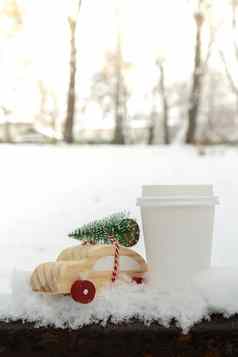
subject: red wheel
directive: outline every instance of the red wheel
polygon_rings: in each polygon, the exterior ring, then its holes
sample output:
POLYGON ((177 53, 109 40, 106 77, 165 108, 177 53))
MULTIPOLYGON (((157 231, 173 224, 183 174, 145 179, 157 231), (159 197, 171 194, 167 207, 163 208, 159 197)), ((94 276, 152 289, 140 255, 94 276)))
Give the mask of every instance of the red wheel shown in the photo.
POLYGON ((144 283, 144 281, 143 277, 132 277, 132 281, 136 283, 136 284, 140 284, 144 283))
POLYGON ((78 302, 83 304, 87 304, 91 302, 94 298, 96 293, 96 289, 94 284, 90 281, 86 280, 78 280, 74 282, 71 288, 71 295, 74 300, 78 302))

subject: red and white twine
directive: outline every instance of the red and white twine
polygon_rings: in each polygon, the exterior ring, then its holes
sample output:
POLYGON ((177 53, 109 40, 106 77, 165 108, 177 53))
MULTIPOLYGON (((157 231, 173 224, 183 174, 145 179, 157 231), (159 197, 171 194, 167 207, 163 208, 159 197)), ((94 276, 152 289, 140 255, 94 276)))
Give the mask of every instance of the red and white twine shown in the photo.
MULTIPOLYGON (((117 240, 115 239, 113 235, 108 236, 108 237, 112 244, 114 253, 114 260, 112 274, 111 281, 114 282, 115 282, 118 276, 119 272, 120 253, 120 247, 117 240)), ((89 241, 85 241, 81 244, 86 245, 88 244, 91 245, 97 244, 94 241, 90 240, 89 241)))
POLYGON ((114 237, 113 235, 110 235, 109 238, 113 246, 114 252, 114 261, 112 275, 112 279, 111 277, 112 282, 115 282, 118 276, 119 270, 119 264, 120 252, 120 248, 118 242, 114 237))

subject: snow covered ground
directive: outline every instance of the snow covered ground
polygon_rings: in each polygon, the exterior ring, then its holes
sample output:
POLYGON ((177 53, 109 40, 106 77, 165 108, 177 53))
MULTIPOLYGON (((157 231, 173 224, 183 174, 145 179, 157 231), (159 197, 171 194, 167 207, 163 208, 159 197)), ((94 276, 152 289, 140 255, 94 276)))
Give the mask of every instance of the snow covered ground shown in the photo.
MULTIPOLYGON (((10 279, 13 269, 30 271, 34 266, 43 261, 54 260, 56 256, 63 248, 77 243, 67 237, 68 233, 77 226, 88 221, 122 210, 127 209, 140 220, 140 211, 135 205, 137 197, 141 194, 141 185, 146 184, 167 184, 210 183, 214 184, 214 191, 220 198, 220 205, 216 209, 214 240, 212 262, 214 266, 235 266, 238 273, 238 225, 237 221, 238 209, 238 150, 209 149, 207 156, 198 156, 196 150, 177 146, 166 148, 135 146, 123 147, 93 146, 89 147, 85 146, 70 147, 60 146, 16 146, 0 145, 0 174, 0 210, 1 214, 0 237, 0 271, 1 293, 8 293, 10 288, 10 279)), ((140 252, 144 251, 142 239, 137 247, 140 252)))
POLYGON ((51 325, 62 328, 67 327, 75 328, 95 322, 105 324, 109 318, 114 323, 125 321, 136 316, 149 325, 152 320, 157 320, 166 327, 175 318, 178 326, 182 328, 185 334, 192 326, 203 318, 209 319, 209 314, 216 313, 222 313, 227 317, 238 311, 238 288, 236 284, 238 275, 238 269, 218 268, 213 268, 197 275, 192 284, 185 289, 176 289, 169 291, 158 290, 145 285, 128 284, 116 282, 113 287, 109 286, 90 303, 86 305, 75 302, 68 296, 48 296, 31 292, 29 285, 29 274, 21 272, 15 273, 13 281, 13 293, 10 297, 0 293, 0 320, 9 318, 14 320, 21 319, 27 321, 35 322, 37 327, 51 325))

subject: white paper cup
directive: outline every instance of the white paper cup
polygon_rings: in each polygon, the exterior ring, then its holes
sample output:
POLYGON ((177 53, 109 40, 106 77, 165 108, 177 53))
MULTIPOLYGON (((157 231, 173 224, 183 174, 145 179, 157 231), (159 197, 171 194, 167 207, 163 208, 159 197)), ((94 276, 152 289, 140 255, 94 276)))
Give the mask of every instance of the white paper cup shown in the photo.
POLYGON ((192 278, 195 274, 204 269, 209 268, 211 261, 212 240, 214 220, 214 212, 215 204, 219 202, 215 196, 214 198, 212 186, 197 185, 181 186, 162 186, 143 186, 142 197, 137 200, 137 204, 141 209, 146 253, 149 270, 149 278, 154 287, 173 289, 175 287, 184 287, 192 278))

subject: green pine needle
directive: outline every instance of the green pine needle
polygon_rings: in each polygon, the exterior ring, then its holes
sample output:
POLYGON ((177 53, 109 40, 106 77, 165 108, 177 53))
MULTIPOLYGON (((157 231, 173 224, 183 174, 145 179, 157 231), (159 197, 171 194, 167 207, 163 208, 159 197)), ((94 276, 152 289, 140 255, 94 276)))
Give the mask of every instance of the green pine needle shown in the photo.
POLYGON ((109 216, 102 219, 91 222, 77 229, 68 235, 71 237, 77 239, 81 241, 89 241, 96 244, 107 244, 111 243, 109 238, 112 234, 114 238, 118 240, 119 244, 128 247, 135 245, 138 241, 139 237, 139 227, 137 223, 134 219, 129 218, 129 214, 124 212, 120 212, 109 216))

